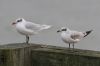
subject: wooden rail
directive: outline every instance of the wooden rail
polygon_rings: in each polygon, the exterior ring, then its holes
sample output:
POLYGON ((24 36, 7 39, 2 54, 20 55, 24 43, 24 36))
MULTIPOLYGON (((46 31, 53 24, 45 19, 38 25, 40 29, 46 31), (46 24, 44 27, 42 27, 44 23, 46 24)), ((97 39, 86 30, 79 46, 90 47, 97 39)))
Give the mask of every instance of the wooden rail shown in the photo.
POLYGON ((68 48, 60 47, 52 46, 48 46, 37 44, 33 44, 27 45, 29 44, 14 43, 16 44, 12 44, 4 45, 0 46, 0 66, 100 66, 100 52, 98 51, 84 50, 76 49, 75 48, 74 53, 72 49, 70 51, 68 48))

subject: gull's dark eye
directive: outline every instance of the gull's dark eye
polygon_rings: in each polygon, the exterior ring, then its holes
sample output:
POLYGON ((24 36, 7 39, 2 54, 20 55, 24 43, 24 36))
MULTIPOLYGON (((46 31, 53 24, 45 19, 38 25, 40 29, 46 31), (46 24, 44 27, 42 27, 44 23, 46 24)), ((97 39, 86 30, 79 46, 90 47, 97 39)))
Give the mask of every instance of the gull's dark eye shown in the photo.
POLYGON ((22 19, 18 20, 16 21, 18 22, 22 22, 22 19))
POLYGON ((67 29, 62 29, 62 31, 67 31, 67 29))

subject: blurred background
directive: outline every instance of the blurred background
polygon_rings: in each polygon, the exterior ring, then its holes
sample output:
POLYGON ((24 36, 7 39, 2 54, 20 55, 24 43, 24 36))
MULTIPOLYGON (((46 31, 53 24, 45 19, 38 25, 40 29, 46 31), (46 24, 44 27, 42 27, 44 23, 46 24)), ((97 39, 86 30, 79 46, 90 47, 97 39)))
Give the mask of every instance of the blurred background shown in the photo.
POLYGON ((60 28, 64 26, 69 28, 69 29, 81 31, 84 31, 93 29, 94 31, 88 36, 75 45, 76 48, 84 49, 95 50, 100 51, 100 43, 99 45, 100 37, 100 22, 99 24, 100 18, 100 0, 0 0, 0 43, 1 45, 15 43, 20 43, 25 42, 25 36, 23 36, 17 33, 17 32, 11 24, 13 22, 18 18, 22 18, 21 17, 27 20, 27 21, 36 22, 34 23, 44 24, 53 25, 53 27, 51 29, 43 31, 40 34, 29 37, 31 38, 30 43, 35 43, 39 44, 52 45, 57 46, 68 47, 68 44, 65 44, 61 39, 60 34, 56 34, 58 33, 56 31, 60 29, 60 28))

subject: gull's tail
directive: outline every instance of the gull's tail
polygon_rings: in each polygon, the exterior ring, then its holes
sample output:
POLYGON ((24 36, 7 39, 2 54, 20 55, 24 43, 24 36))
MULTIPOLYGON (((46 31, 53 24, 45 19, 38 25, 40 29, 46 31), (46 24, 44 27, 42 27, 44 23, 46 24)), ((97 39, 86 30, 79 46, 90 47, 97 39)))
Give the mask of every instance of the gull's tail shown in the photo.
POLYGON ((53 26, 47 25, 42 25, 40 30, 48 29, 52 27, 53 26))
POLYGON ((86 31, 84 37, 85 37, 90 34, 93 30, 89 30, 91 31, 86 31))

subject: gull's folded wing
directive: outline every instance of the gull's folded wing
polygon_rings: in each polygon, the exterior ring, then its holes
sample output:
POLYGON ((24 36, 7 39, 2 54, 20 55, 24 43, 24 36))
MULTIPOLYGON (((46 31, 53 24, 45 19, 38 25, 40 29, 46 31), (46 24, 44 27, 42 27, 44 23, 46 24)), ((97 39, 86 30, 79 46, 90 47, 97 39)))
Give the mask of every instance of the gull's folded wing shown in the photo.
POLYGON ((74 39, 80 39, 84 37, 84 34, 81 32, 75 32, 71 34, 71 38, 74 39))
POLYGON ((30 22, 27 22, 25 26, 27 27, 25 28, 31 29, 35 31, 40 31, 41 30, 50 28, 52 26, 46 25, 42 25, 30 22))

